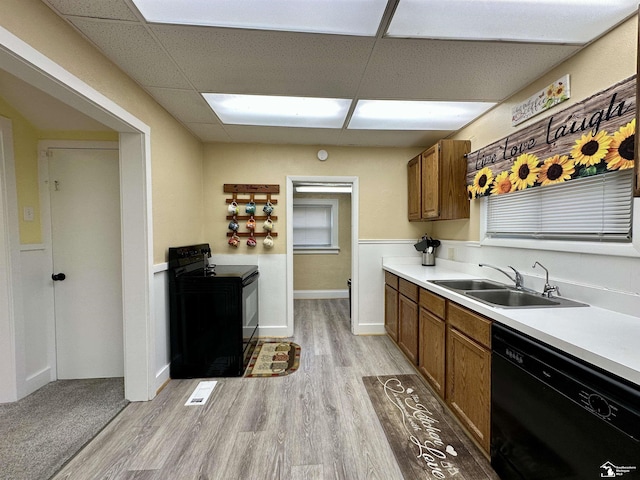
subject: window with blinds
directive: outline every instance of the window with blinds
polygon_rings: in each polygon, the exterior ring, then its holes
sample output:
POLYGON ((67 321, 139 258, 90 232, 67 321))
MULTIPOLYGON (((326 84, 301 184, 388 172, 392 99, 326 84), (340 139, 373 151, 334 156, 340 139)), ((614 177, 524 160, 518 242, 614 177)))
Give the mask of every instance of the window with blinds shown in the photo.
POLYGON ((331 199, 294 199, 293 212, 293 243, 294 249, 302 250, 307 249, 338 249, 337 220, 338 205, 337 200, 331 199))
POLYGON ((578 241, 631 242, 633 193, 633 169, 627 169, 574 180, 561 184, 529 189, 504 195, 488 196, 487 203, 486 236, 493 238, 562 239, 578 241))

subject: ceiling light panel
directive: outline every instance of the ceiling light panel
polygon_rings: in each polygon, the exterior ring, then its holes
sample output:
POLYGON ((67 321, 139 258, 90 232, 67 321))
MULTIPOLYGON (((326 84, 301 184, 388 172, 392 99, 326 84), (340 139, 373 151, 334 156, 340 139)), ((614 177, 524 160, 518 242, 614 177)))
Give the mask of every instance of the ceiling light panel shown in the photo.
POLYGON ((599 36, 638 10, 638 0, 400 0, 386 34, 391 37, 477 40, 497 40, 530 42, 584 44, 599 36))
POLYGON ((349 123, 348 129, 393 130, 455 130, 459 129, 491 108, 496 103, 482 102, 451 102, 429 101, 366 100, 359 100, 349 123))
POLYGON ((375 36, 386 7, 387 0, 225 0, 132 0, 147 21, 157 23, 193 25, 269 30, 367 36, 375 36))
POLYGON ((323 128, 342 128, 351 103, 350 99, 249 95, 202 93, 205 99, 224 124, 292 127, 323 128))
POLYGON ((298 193, 352 193, 352 186, 329 186, 317 185, 315 186, 296 186, 295 190, 298 193))

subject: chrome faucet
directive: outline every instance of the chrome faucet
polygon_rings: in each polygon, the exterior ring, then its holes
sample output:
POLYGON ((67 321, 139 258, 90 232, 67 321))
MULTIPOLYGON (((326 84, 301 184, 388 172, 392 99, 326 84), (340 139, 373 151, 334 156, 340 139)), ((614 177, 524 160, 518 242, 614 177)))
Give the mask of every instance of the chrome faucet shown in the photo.
POLYGON ((558 286, 553 286, 549 284, 549 274, 548 269, 543 266, 543 265, 536 261, 531 268, 535 268, 537 265, 544 269, 546 274, 545 281, 544 289, 543 290, 542 295, 547 297, 551 297, 554 292, 559 295, 560 293, 558 286))
POLYGON ((511 276, 508 272, 498 267, 492 265, 486 264, 479 264, 480 267, 489 267, 494 269, 500 272, 509 278, 515 284, 515 288, 519 290, 524 290, 523 279, 522 275, 512 266, 507 266, 514 271, 515 277, 511 276))

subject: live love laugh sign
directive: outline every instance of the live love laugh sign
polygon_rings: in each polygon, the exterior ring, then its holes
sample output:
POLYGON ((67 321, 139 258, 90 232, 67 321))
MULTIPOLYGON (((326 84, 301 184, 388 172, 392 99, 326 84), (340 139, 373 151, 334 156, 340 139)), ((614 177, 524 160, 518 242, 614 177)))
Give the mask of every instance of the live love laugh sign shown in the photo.
POLYGON ((636 98, 636 75, 598 93, 571 107, 537 122, 505 138, 467 155, 467 187, 470 198, 507 193, 536 186, 545 186, 583 177, 634 167, 634 155, 636 98))

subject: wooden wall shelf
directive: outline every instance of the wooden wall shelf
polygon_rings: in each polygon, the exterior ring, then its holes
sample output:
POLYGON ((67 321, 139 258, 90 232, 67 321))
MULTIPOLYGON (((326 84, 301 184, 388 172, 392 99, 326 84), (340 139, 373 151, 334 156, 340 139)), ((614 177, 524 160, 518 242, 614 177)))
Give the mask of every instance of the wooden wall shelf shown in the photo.
MULTIPOLYGON (((271 197, 280 193, 280 186, 271 184, 224 184, 224 193, 231 194, 231 198, 226 198, 226 204, 237 203, 239 209, 243 209, 243 205, 253 201, 256 205, 256 214, 251 215, 244 212, 233 215, 226 215, 226 220, 234 220, 238 223, 249 220, 252 216, 257 224, 262 221, 265 221, 269 219, 273 221, 277 220, 277 215, 261 214, 257 214, 261 210, 259 206, 268 204, 277 205, 278 201, 271 197)), ((258 232, 254 230, 246 229, 243 231, 227 231, 226 236, 230 238, 235 234, 238 237, 265 237, 269 235, 272 237, 277 237, 278 233, 273 231, 269 232, 265 231, 258 232)), ((260 225, 255 226, 262 230, 260 225)))

